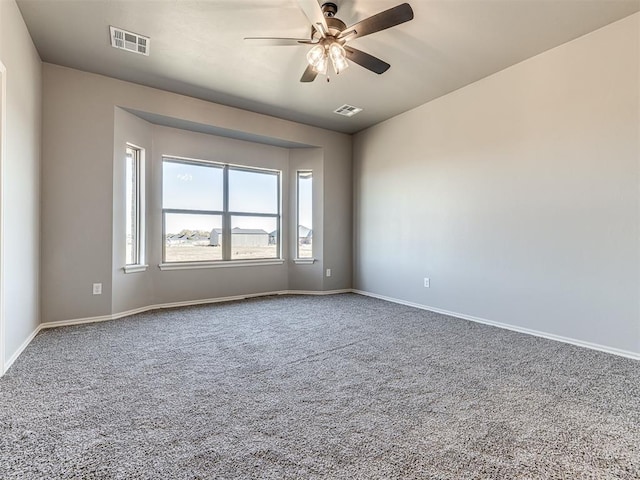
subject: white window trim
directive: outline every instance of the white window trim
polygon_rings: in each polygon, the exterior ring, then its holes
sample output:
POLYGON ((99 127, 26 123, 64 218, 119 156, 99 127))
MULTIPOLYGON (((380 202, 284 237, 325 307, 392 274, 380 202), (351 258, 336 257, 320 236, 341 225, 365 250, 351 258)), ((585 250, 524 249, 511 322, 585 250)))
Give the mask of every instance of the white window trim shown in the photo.
POLYGON ((134 265, 126 265, 123 269, 126 274, 144 272, 148 269, 148 265, 144 264, 136 264, 134 265))
POLYGON ((158 265, 161 271, 179 270, 202 269, 220 268, 241 267, 263 266, 276 265, 283 265, 285 261, 284 259, 265 259, 263 260, 227 260, 195 262, 180 262, 162 263, 158 265))
POLYGON ((302 265, 310 265, 315 263, 317 259, 313 258, 296 258, 292 260, 295 264, 302 265))
MULTIPOLYGON (((295 252, 296 258, 294 258, 294 264, 312 264, 316 261, 313 255, 314 246, 312 243, 312 257, 299 258, 300 248, 299 238, 300 218, 300 173, 310 173, 313 180, 313 170, 309 169, 301 169, 296 171, 295 182, 295 192, 296 196, 295 201, 296 202, 295 209, 295 244, 295 252)), ((313 215, 313 198, 312 200, 312 217, 313 215)), ((313 182, 312 184, 312 197, 313 195, 313 182)))
POLYGON ((148 265, 145 263, 146 259, 146 204, 145 200, 146 196, 146 172, 145 167, 146 161, 145 159, 146 153, 145 149, 132 143, 127 142, 125 147, 135 149, 138 153, 138 173, 137 177, 138 185, 138 196, 137 200, 138 204, 138 221, 137 242, 138 256, 137 254, 138 263, 132 264, 127 264, 123 267, 124 273, 136 273, 146 271, 148 265))

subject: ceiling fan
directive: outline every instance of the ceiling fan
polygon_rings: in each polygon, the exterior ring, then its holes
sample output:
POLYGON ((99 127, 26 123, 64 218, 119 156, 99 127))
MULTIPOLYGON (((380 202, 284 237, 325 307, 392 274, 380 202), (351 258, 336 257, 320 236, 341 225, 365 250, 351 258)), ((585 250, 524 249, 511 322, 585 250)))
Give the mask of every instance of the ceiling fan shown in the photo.
POLYGON ((330 2, 324 2, 321 7, 316 0, 297 0, 300 7, 311 24, 311 34, 309 38, 246 37, 245 40, 257 44, 270 46, 313 45, 307 54, 308 65, 301 78, 300 82, 312 82, 318 74, 326 74, 330 60, 337 75, 349 66, 347 59, 377 74, 382 74, 390 68, 389 64, 378 58, 347 45, 350 40, 374 33, 403 23, 413 19, 413 10, 407 2, 369 17, 349 27, 342 21, 335 17, 338 10, 337 4, 330 2))

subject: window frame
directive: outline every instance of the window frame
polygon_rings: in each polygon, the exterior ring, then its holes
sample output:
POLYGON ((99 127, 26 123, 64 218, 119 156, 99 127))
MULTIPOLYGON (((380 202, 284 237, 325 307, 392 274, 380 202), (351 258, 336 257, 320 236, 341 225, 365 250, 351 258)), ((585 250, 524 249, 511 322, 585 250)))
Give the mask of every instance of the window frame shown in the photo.
MULTIPOLYGON (((297 264, 313 264, 315 261, 313 236, 312 239, 312 245, 311 256, 305 257, 300 257, 300 237, 299 233, 301 224, 300 221, 300 181, 303 175, 310 175, 311 183, 311 214, 313 218, 313 169, 300 169, 296 171, 295 183, 296 181, 296 198, 295 196, 296 204, 295 239, 295 255, 294 262, 297 264)), ((313 233, 313 223, 311 226, 311 230, 313 233)))
POLYGON ((146 223, 145 208, 145 149, 127 141, 125 149, 125 254, 124 269, 125 273, 134 273, 144 271, 149 267, 145 264, 146 257, 145 245, 146 243, 145 227, 146 223), (127 206, 126 192, 131 187, 127 182, 126 174, 129 158, 133 159, 133 169, 134 177, 132 180, 135 192, 132 199, 134 203, 134 210, 135 220, 131 222, 134 226, 131 264, 127 255, 127 229, 130 222, 130 212, 127 206), (134 153, 131 157, 129 154, 129 149, 134 153))
POLYGON ((281 170, 205 160, 181 157, 173 155, 162 155, 161 196, 162 234, 162 261, 159 266, 161 270, 171 270, 197 268, 209 268, 254 265, 264 265, 283 264, 282 245, 282 174, 281 170), (222 210, 203 210, 164 208, 164 166, 165 162, 186 164, 221 169, 223 177, 223 203, 222 210), (166 252, 166 218, 167 214, 212 215, 221 216, 222 243, 221 248, 222 258, 214 260, 167 261, 166 252), (230 211, 229 206, 230 193, 229 182, 229 174, 230 170, 274 175, 276 179, 277 191, 277 213, 261 213, 238 211, 230 211), (276 244, 276 256, 252 259, 232 259, 232 234, 231 221, 232 217, 252 217, 275 218, 277 227, 276 244))

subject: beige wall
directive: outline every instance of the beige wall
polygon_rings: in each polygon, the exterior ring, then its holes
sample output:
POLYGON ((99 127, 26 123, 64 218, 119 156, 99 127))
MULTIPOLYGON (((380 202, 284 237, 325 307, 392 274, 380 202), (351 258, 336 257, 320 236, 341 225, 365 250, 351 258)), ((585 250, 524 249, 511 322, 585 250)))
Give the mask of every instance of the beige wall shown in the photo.
POLYGON ((640 354, 639 270, 640 50, 640 14, 636 14, 359 133, 354 139, 356 239, 354 288, 417 304, 640 354), (423 288, 423 277, 430 277, 431 288, 423 288))
POLYGON ((0 280, 4 288, 5 348, 5 361, 9 362, 39 325, 39 288, 40 230, 39 226, 40 204, 39 198, 41 119, 41 63, 15 2, 3 0, 0 4, 0 60, 6 68, 6 133, 2 177, 2 193, 4 244, 4 263, 0 280))
POLYGON ((314 285, 323 290, 350 288, 352 267, 351 204, 351 136, 274 118, 58 66, 44 64, 43 145, 43 234, 47 239, 42 248, 42 301, 44 322, 68 320, 114 314, 150 304, 186 301, 286 289, 298 289, 292 270, 307 269, 314 272, 312 281, 304 274, 302 286, 314 285), (119 173, 118 162, 126 141, 152 146, 148 178, 152 187, 159 181, 158 170, 152 167, 169 146, 169 140, 184 150, 192 149, 199 156, 219 148, 239 158, 248 155, 253 158, 278 150, 285 170, 297 160, 292 150, 152 125, 116 107, 145 113, 186 125, 208 126, 246 138, 267 139, 275 144, 308 146, 320 151, 322 214, 324 241, 315 266, 250 267, 180 271, 157 271, 161 239, 158 235, 159 192, 149 188, 148 246, 150 267, 147 273, 124 275, 120 269, 121 245, 116 245, 123 213, 122 197, 118 197, 119 173), (91 284, 103 282, 103 295, 92 296, 91 284), (332 278, 321 277, 323 265, 332 268, 332 278), (126 138, 128 127, 139 140, 126 138))

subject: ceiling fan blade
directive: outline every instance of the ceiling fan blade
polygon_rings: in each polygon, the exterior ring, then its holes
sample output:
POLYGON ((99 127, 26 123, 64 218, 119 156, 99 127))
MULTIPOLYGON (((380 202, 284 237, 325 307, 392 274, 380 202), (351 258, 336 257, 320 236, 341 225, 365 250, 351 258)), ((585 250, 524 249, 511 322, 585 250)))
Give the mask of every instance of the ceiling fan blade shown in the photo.
POLYGON ((245 37, 244 40, 249 42, 252 44, 262 46, 292 46, 304 44, 311 44, 318 43, 307 39, 288 38, 266 37, 245 37))
POLYGON ((345 45, 346 55, 348 59, 377 74, 381 74, 385 72, 390 68, 390 64, 387 63, 378 58, 364 52, 345 45))
POLYGON ((413 19, 414 15, 411 7, 407 2, 367 18, 347 28, 339 35, 338 39, 347 38, 350 40, 367 35, 398 25, 413 19))
POLYGON ((300 82, 306 83, 311 82, 313 82, 318 74, 313 68, 311 65, 308 65, 303 74, 300 80, 300 82))
POLYGON ((298 0, 299 6, 311 24, 320 34, 324 38, 328 30, 327 24, 324 15, 320 6, 316 0, 298 0))

